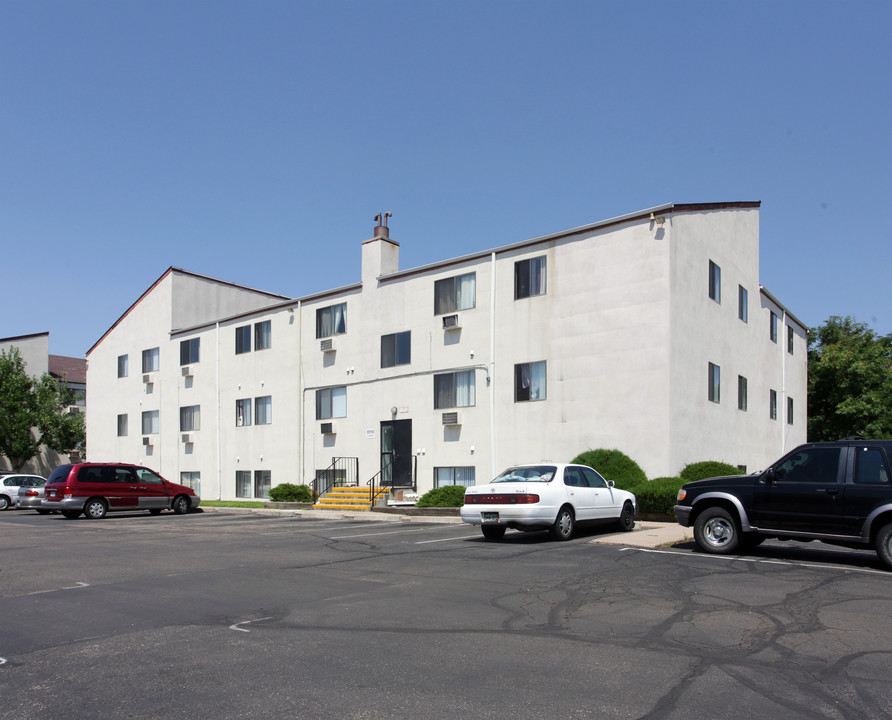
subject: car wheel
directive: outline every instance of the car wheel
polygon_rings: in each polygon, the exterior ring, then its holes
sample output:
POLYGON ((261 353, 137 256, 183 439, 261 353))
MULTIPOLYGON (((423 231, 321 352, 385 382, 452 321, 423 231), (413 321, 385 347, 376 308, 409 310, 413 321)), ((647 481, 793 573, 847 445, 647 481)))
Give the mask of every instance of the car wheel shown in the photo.
POLYGON ((623 507, 617 523, 620 530, 626 532, 630 531, 634 528, 635 520, 635 513, 633 505, 630 502, 626 502, 623 507))
POLYGON ((88 500, 84 507, 84 514, 87 519, 101 519, 106 516, 108 509, 106 502, 100 498, 93 498, 88 500))
POLYGON ((728 554, 734 552, 739 545, 740 535, 735 522, 730 513, 720 507, 713 507, 705 510, 699 515, 694 525, 694 536, 699 547, 704 551, 715 554, 728 554))
POLYGON ((61 512, 64 517, 68 519, 75 519, 81 514, 81 510, 62 510, 61 512))
POLYGON ((36 511, 38 514, 45 515, 50 513, 51 511, 43 509, 36 509, 36 511))
POLYGON ((9 498, 4 495, 0 495, 0 511, 5 510, 10 506, 10 502, 9 498))
POLYGON ((875 542, 875 547, 877 554, 881 560, 888 568, 892 569, 892 524, 887 524, 881 528, 877 534, 875 542))
POLYGON ((570 539, 573 534, 575 521, 573 511, 569 506, 563 506, 559 511, 550 531, 553 538, 557 540, 565 541, 570 539))
POLYGON ((503 538, 506 532, 506 528, 502 526, 482 525, 481 528, 484 538, 488 540, 499 540, 503 538))
POLYGON ((184 514, 188 512, 190 507, 190 502, 186 496, 180 495, 175 498, 173 502, 172 507, 174 513, 179 514, 184 514))

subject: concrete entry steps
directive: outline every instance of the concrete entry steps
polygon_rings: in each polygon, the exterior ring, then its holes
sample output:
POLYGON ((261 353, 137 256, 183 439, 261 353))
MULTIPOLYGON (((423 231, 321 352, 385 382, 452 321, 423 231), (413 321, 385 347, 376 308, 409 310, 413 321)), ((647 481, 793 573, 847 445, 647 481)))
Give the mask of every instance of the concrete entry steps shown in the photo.
POLYGON ((373 493, 370 488, 354 487, 333 487, 317 499, 314 508, 321 510, 346 510, 369 511, 374 503, 388 495, 388 491, 379 489, 373 493))

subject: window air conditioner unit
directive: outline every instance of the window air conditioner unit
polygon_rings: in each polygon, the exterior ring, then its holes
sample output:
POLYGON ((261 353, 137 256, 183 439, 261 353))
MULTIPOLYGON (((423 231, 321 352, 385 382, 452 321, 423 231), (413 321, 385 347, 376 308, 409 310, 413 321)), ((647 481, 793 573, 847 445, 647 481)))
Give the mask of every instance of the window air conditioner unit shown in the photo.
POLYGON ((78 408, 76 407, 73 407, 69 408, 69 414, 72 415, 76 415, 80 412, 78 408))
POLYGON ((143 437, 143 444, 144 446, 148 446, 151 445, 151 438, 149 437, 143 437))
POLYGON ((181 437, 181 441, 184 443, 188 443, 192 442, 190 434, 186 433, 183 433, 181 437))
POLYGON ((447 315, 443 316, 442 321, 444 330, 458 329, 461 327, 459 322, 459 318, 457 314, 447 315))
POLYGON ((184 366, 181 368, 182 376, 184 377, 188 377, 193 375, 190 366, 184 366))
POLYGON ((461 425, 460 420, 458 412, 446 412, 442 414, 442 423, 444 426, 448 426, 461 425))
POLYGON ((323 352, 331 352, 335 350, 335 349, 332 337, 327 339, 320 340, 320 350, 323 352))
POLYGON ((145 374, 142 376, 142 380, 144 384, 150 384, 152 381, 152 376, 149 374, 145 374))
POLYGON ((321 434, 326 435, 335 434, 335 428, 333 422, 325 422, 327 423, 322 423, 320 428, 321 434))

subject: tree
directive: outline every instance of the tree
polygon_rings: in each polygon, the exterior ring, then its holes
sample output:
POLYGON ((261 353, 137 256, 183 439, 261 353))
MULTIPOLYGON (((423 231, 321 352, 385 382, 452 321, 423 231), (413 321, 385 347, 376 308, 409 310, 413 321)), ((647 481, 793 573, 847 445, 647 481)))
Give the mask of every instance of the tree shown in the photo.
POLYGON ((809 330, 808 373, 808 437, 810 441, 829 440, 855 435, 871 438, 892 437, 892 335, 879 336, 865 324, 857 322, 851 317, 832 316, 820 327, 809 330))
POLYGON ((18 349, 13 346, 8 353, 0 350, 0 454, 7 458, 13 470, 20 471, 26 463, 39 454, 42 445, 61 454, 71 452, 84 442, 85 436, 83 417, 80 413, 70 414, 66 410, 74 401, 75 394, 47 373, 36 379, 27 374, 24 361, 18 349))

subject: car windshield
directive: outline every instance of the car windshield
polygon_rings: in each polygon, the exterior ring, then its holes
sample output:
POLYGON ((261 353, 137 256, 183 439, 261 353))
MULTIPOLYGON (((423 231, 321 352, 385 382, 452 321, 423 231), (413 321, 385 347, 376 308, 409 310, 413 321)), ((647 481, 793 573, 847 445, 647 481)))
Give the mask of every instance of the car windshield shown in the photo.
POLYGON ((495 478, 492 482, 496 483, 519 482, 550 482, 554 477, 556 471, 556 467, 552 465, 544 465, 540 466, 530 466, 509 468, 495 478))

